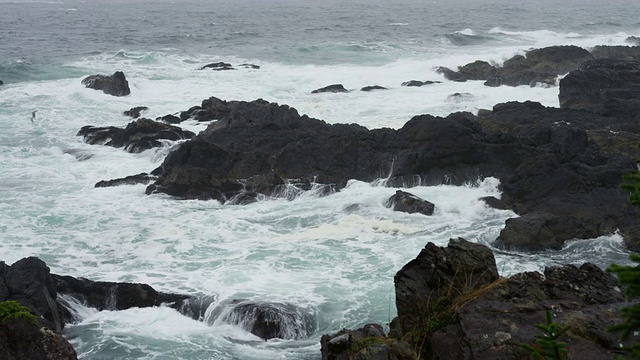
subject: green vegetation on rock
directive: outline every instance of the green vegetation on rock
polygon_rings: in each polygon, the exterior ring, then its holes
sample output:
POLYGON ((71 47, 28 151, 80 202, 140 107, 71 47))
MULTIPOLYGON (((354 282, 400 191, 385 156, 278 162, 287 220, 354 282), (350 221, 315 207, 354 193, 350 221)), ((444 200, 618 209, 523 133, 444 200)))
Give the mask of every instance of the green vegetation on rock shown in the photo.
POLYGON ((518 345, 528 352, 532 360, 563 360, 568 359, 568 350, 566 342, 559 341, 559 338, 567 332, 571 328, 568 326, 562 327, 553 321, 551 313, 548 309, 546 310, 545 324, 535 324, 536 328, 540 329, 543 334, 533 335, 537 344, 527 344, 519 343, 518 345))
POLYGON ((3 322, 19 319, 25 320, 37 326, 38 324, 37 317, 31 313, 29 308, 21 305, 15 301, 5 301, 0 303, 0 321, 3 322))

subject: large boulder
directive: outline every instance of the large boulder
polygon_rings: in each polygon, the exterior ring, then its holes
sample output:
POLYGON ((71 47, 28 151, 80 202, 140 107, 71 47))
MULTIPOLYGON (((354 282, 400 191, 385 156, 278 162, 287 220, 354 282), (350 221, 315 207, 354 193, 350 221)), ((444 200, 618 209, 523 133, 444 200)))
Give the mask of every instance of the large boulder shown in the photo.
POLYGON ((450 240, 449 245, 445 248, 439 247, 429 242, 418 256, 403 267, 394 278, 398 319, 397 324, 400 337, 410 333, 416 329, 424 326, 423 321, 431 316, 434 308, 443 306, 445 302, 450 304, 461 294, 470 292, 492 283, 498 279, 498 274, 493 253, 487 247, 458 238, 450 240))
POLYGON ((138 153, 156 147, 164 146, 162 140, 168 140, 175 141, 185 139, 189 139, 195 136, 193 132, 182 129, 178 127, 144 118, 142 118, 128 124, 124 129, 112 126, 108 127, 96 127, 88 125, 81 128, 76 135, 84 137, 84 141, 90 144, 102 144, 118 148, 124 147, 126 151, 133 153, 138 153))
POLYGON ((148 110, 148 107, 144 106, 137 106, 139 107, 135 107, 123 112, 123 115, 131 117, 135 119, 139 118, 142 112, 148 110))
POLYGON ((342 93, 349 92, 349 90, 345 89, 343 85, 341 84, 333 84, 328 86, 314 90, 311 92, 312 94, 323 93, 342 93))
POLYGON ((416 196, 410 193, 401 190, 397 190, 395 194, 388 199, 386 206, 391 208, 395 211, 399 211, 409 213, 420 213, 426 215, 433 215, 435 207, 433 203, 416 196))
POLYGON ((289 303, 239 301, 232 304, 233 308, 224 318, 223 320, 228 323, 239 326, 264 340, 275 338, 292 340, 308 338, 315 331, 317 324, 314 314, 307 310, 289 303))
POLYGON ((570 73, 560 81, 559 99, 561 108, 578 109, 589 111, 607 116, 626 118, 637 121, 640 110, 640 62, 606 59, 598 59, 584 64, 577 70, 570 73))
POLYGON ((98 90, 102 90, 104 93, 115 96, 125 96, 130 94, 130 90, 128 82, 123 72, 117 70, 113 75, 109 76, 103 75, 92 75, 85 78, 80 82, 88 88, 98 90))
POLYGON ((0 287, 6 287, 6 292, 1 300, 14 300, 22 305, 27 307, 35 314, 46 320, 45 324, 53 330, 60 332, 64 326, 64 320, 62 316, 62 312, 57 303, 57 293, 51 276, 49 267, 41 260, 35 257, 30 257, 22 259, 7 267, 3 262, 0 266, 4 267, 4 271, 0 271, 1 282, 6 285, 0 287))

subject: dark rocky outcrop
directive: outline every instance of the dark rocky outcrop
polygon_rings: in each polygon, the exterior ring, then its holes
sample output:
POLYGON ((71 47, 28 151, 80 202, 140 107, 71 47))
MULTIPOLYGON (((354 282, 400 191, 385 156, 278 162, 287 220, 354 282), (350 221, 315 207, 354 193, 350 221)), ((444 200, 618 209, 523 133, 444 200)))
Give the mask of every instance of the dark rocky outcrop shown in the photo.
POLYGON ((620 307, 627 305, 614 277, 592 264, 546 268, 543 275, 536 272, 521 273, 508 278, 498 279, 494 260, 490 250, 457 238, 450 241, 449 247, 441 248, 429 243, 417 258, 406 265, 395 277, 398 319, 393 322, 395 337, 416 338, 422 326, 429 322, 431 334, 427 337, 418 337, 423 340, 424 358, 453 359, 513 359, 523 357, 524 352, 516 343, 531 343, 539 330, 533 325, 544 322, 545 311, 551 310, 557 323, 570 326, 571 330, 562 340, 568 342, 571 358, 610 358, 621 352, 617 335, 605 331, 607 326, 621 322, 620 307), (433 321, 445 308, 454 313, 445 321, 434 326, 433 321), (454 306, 442 307, 442 298, 449 299, 454 306))
MULTIPOLYGON (((146 284, 105 282, 93 281, 82 278, 76 278, 69 276, 63 276, 52 274, 53 284, 57 293, 63 294, 71 296, 87 306, 100 310, 123 310, 135 307, 143 308, 159 306, 163 304, 179 306, 179 302, 190 297, 186 295, 173 294, 158 292, 150 286, 146 284)), ((69 322, 74 320, 70 312, 65 312, 65 320, 69 322)))
POLYGON ((407 192, 398 189, 395 194, 388 199, 386 206, 391 208, 395 211, 399 211, 409 213, 419 213, 430 216, 434 214, 435 205, 428 201, 407 192))
POLYGON ((397 329, 400 334, 406 334, 421 326, 423 319, 428 318, 433 306, 445 299, 449 299, 456 294, 473 291, 498 280, 498 274, 493 254, 490 249, 482 245, 469 242, 463 239, 452 239, 446 248, 439 247, 431 243, 427 244, 417 257, 404 266, 395 276, 396 305, 398 313, 397 329))
POLYGON ((640 111, 640 62, 605 59, 599 59, 584 63, 579 70, 573 71, 563 78, 560 82, 559 100, 561 108, 586 110, 594 113, 612 117, 618 117, 636 120, 640 111))
POLYGON ((142 184, 146 185, 157 179, 157 176, 151 175, 147 173, 142 173, 134 175, 128 176, 123 178, 108 180, 99 181, 99 182, 95 184, 95 188, 104 187, 109 187, 125 185, 131 185, 142 184))
POLYGON ((409 80, 411 81, 404 82, 400 85, 402 86, 409 87, 420 87, 425 85, 429 85, 433 84, 440 83, 439 81, 433 81, 427 80, 429 81, 409 80))
POLYGON ((163 146, 162 140, 169 140, 174 141, 191 138, 196 135, 192 132, 184 130, 178 127, 158 122, 146 118, 142 118, 128 124, 126 128, 83 126, 77 135, 84 137, 84 141, 90 144, 102 144, 119 148, 123 146, 127 152, 138 153, 151 148, 163 146))
POLYGON ((311 92, 312 94, 323 93, 345 93, 350 91, 346 89, 345 89, 343 85, 341 84, 333 84, 328 86, 314 90, 311 92))
POLYGON ((486 80, 485 85, 494 87, 504 85, 512 86, 527 85, 533 86, 539 83, 554 85, 557 77, 576 69, 584 62, 595 58, 586 50, 576 46, 553 46, 544 48, 531 50, 524 55, 517 55, 505 61, 501 67, 496 67, 484 61, 479 60, 462 66, 456 71, 443 67, 437 68, 438 72, 443 74, 448 79, 453 81, 486 80))
POLYGON ((235 70, 231 64, 223 62, 215 62, 217 63, 212 63, 202 66, 199 70, 209 69, 217 71, 230 70, 235 70))
POLYGON ((82 84, 89 88, 97 90, 102 90, 104 93, 115 96, 125 96, 130 94, 130 90, 128 82, 123 72, 117 70, 113 75, 109 76, 103 75, 94 75, 86 77, 82 80, 82 84))
POLYGON ((5 291, 0 292, 0 301, 14 300, 22 305, 27 307, 37 316, 42 317, 41 321, 48 327, 56 332, 60 332, 64 326, 64 321, 62 316, 62 312, 57 303, 57 293, 51 277, 50 270, 42 260, 34 257, 29 257, 20 260, 8 267, 4 262, 0 262, 0 289, 5 288, 5 291))
POLYGON ((0 81, 0 86, 3 85, 4 85, 4 83, 1 79, 0 81))
POLYGON ((372 85, 374 86, 366 86, 360 89, 362 90, 360 91, 367 92, 375 90, 387 90, 387 88, 385 87, 380 86, 376 85, 372 85))
MULTIPOLYGON (((581 236, 595 237, 613 232, 618 228, 631 240, 637 232, 636 211, 628 205, 625 192, 618 187, 624 174, 635 170, 635 161, 618 153, 604 152, 589 137, 587 130, 607 126, 613 130, 625 127, 627 123, 581 111, 545 107, 533 102, 497 104, 491 113, 481 118, 465 113, 454 113, 443 119, 427 115, 416 116, 398 130, 382 129, 369 130, 358 125, 328 124, 322 121, 299 115, 295 109, 258 100, 252 102, 226 101, 213 98, 203 101, 203 109, 218 120, 190 141, 180 145, 153 174, 159 175, 158 180, 147 188, 147 193, 161 192, 181 198, 229 200, 245 192, 270 196, 280 194, 287 183, 293 183, 300 189, 309 189, 312 183, 325 184, 330 189, 340 190, 351 179, 367 181, 388 177, 387 185, 395 187, 449 183, 460 184, 492 176, 501 179, 504 204, 518 213, 522 219, 506 224, 513 229, 530 215, 528 229, 549 229, 556 233, 552 247, 560 246, 565 241, 581 236), (539 226, 542 214, 547 220, 543 228, 539 226), (580 226, 572 231, 567 224, 580 226)), ((521 243, 518 231, 502 233, 498 243, 502 246, 529 249, 547 248, 548 243, 535 245, 542 235, 529 234, 530 244, 521 243)))
MULTIPOLYGON (((385 336, 380 326, 371 324, 357 330, 343 330, 333 335, 323 335, 321 341, 322 359, 438 359, 449 360, 494 359, 501 360, 525 358, 526 354, 518 343, 532 343, 540 331, 534 324, 544 323, 546 310, 552 312, 556 323, 570 327, 570 331, 560 339, 569 345, 570 359, 606 359, 623 354, 617 335, 606 331, 606 327, 623 322, 619 310, 627 304, 615 277, 592 264, 584 264, 579 267, 572 265, 545 268, 543 275, 537 272, 525 272, 506 278, 499 278, 493 254, 489 248, 461 239, 451 239, 447 247, 439 247, 429 242, 416 258, 404 266, 395 276, 396 305, 398 317, 392 321, 389 337, 385 336), (407 340, 410 344, 402 343, 399 339, 407 340)), ((631 339, 622 343, 625 347, 638 339, 634 334, 631 339)))
POLYGON ((148 110, 148 107, 144 106, 137 106, 139 107, 130 108, 132 109, 123 112, 123 115, 131 117, 135 119, 139 118, 142 112, 148 110))

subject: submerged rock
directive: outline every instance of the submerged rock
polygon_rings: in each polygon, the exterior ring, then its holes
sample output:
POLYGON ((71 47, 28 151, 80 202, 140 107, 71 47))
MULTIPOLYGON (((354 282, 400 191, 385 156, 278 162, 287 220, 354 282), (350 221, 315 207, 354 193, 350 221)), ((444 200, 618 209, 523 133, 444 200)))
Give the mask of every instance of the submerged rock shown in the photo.
POLYGON ((238 65, 245 68, 254 69, 258 69, 262 68, 258 65, 248 63, 245 63, 238 65))
POLYGON ((167 115, 160 117, 156 118, 156 121, 160 121, 165 122, 169 124, 178 124, 182 122, 183 120, 179 117, 172 114, 167 114, 167 115))
POLYGON ((234 325, 238 325, 248 331, 264 340, 268 340, 274 338, 293 340, 306 338, 312 334, 317 325, 314 315, 308 311, 292 304, 286 303, 256 302, 241 301, 233 305, 234 306, 230 313, 225 316, 224 321, 234 325))
POLYGON ((192 138, 195 134, 177 127, 144 118, 142 118, 128 124, 126 128, 83 126, 77 135, 84 137, 84 141, 90 144, 102 144, 118 148, 124 147, 126 151, 134 153, 139 153, 145 150, 162 146, 161 140, 169 140, 174 141, 192 138))
POLYGON ((334 84, 325 87, 314 90, 311 92, 312 94, 323 93, 345 93, 350 91, 346 89, 345 89, 343 85, 341 84, 334 84))
POLYGON ((117 70, 113 75, 109 76, 101 75, 94 75, 84 78, 81 83, 88 88, 98 90, 102 90, 104 93, 115 96, 125 96, 130 94, 130 90, 128 82, 123 72, 117 70))
POLYGON ((212 63, 202 66, 199 70, 209 69, 217 71, 230 70, 235 70, 232 66, 231 64, 223 62, 215 62, 217 63, 212 63))
POLYGON ((153 181, 157 179, 157 176, 152 175, 145 173, 141 173, 139 174, 133 175, 122 178, 109 180, 102 180, 95 184, 95 188, 104 187, 109 187, 125 185, 129 185, 144 184, 146 185, 153 181))
POLYGON ((130 108, 132 109, 123 112, 123 115, 131 117, 135 119, 139 118, 142 112, 149 109, 145 106, 137 106, 139 107, 130 108))
POLYGON ((470 93, 454 93, 452 94, 447 96, 445 102, 450 103, 457 103, 473 101, 475 100, 475 97, 470 93))
POLYGON ((395 211, 399 211, 409 213, 419 213, 430 216, 434 214, 435 204, 407 192, 398 189, 395 194, 388 199, 386 206, 391 208, 395 211))
POLYGON ((404 82, 400 85, 402 86, 409 87, 420 87, 425 85, 429 85, 433 84, 440 83, 439 81, 425 81, 413 80, 409 80, 411 81, 404 82))
POLYGON ((360 91, 367 92, 375 90, 388 90, 386 89, 388 88, 376 85, 375 85, 373 86, 366 86, 360 89, 362 90, 360 91))

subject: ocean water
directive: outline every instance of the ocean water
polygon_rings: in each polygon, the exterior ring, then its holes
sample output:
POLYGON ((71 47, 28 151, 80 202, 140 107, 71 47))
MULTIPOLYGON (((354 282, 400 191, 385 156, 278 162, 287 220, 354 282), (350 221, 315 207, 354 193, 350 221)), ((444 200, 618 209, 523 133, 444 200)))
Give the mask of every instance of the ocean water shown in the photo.
MULTIPOLYGON (((508 100, 535 100, 547 106, 557 106, 558 87, 485 87, 481 82, 451 83, 433 70, 437 66, 455 67, 479 59, 498 63, 531 48, 563 44, 589 47, 601 44, 622 45, 628 36, 640 36, 640 10, 635 1, 558 1, 516 2, 505 0, 469 1, 272 0, 170 1, 118 0, 0 1, 0 100, 0 260, 12 263, 26 256, 37 256, 46 261, 54 273, 107 281, 144 282, 159 290, 212 297, 208 321, 195 321, 167 308, 136 309, 98 312, 78 304, 73 307, 81 321, 67 327, 66 334, 83 359, 320 359, 320 335, 373 322, 385 324, 395 315, 393 275, 429 242, 445 245, 451 237, 462 237, 490 246, 512 212, 486 208, 477 198, 489 195, 500 196, 498 179, 486 179, 478 186, 413 187, 410 191, 437 204, 434 217, 392 212, 383 204, 397 189, 355 181, 338 193, 323 197, 311 191, 293 200, 269 199, 245 206, 225 206, 213 201, 179 201, 164 195, 146 196, 142 185, 94 189, 97 181, 149 171, 158 166, 173 145, 132 155, 120 149, 85 144, 76 134, 83 125, 124 126, 131 120, 121 112, 142 105, 150 108, 143 116, 151 118, 184 110, 213 95, 226 100, 253 100, 259 98, 295 107, 299 112, 332 123, 358 123, 369 128, 399 128, 415 114, 446 115, 455 111, 476 111, 508 100), (263 341, 217 315, 232 299, 293 304, 314 316, 312 334, 298 339, 263 341), (116 98, 81 86, 80 79, 96 73, 110 74, 117 70, 125 72, 131 87, 131 96, 116 98), (337 82, 354 91, 371 84, 389 87, 387 91, 311 95, 312 90, 337 82), (202 65, 219 61, 258 64, 262 68, 220 72, 195 70, 202 65), (402 81, 435 79, 443 83, 417 88, 400 87, 402 81), (464 102, 453 102, 447 97, 454 93, 469 93, 464 102)), ((624 262, 627 256, 618 233, 599 238, 571 241, 560 251, 529 254, 495 250, 499 271, 504 275, 541 269, 547 265, 592 261, 605 268, 610 262, 624 262)), ((197 133, 208 124, 187 121, 181 125, 197 133)))

